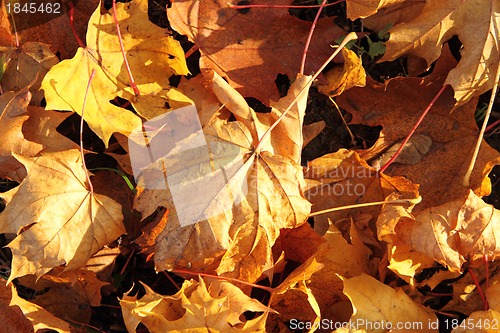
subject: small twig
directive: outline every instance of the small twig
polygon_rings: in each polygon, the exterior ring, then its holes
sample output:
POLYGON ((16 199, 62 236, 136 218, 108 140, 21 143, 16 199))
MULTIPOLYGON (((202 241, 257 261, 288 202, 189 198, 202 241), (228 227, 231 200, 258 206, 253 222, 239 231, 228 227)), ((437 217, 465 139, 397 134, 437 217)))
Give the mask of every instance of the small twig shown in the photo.
POLYGON ((116 0, 112 0, 113 12, 113 17, 115 22, 120 48, 124 61, 125 66, 129 77, 130 84, 134 92, 136 99, 138 99, 140 95, 140 92, 136 84, 131 71, 126 55, 123 44, 121 35, 121 31, 119 25, 116 12, 117 12, 116 7, 116 0))
POLYGON ((468 187, 470 182, 470 178, 478 155, 483 138, 487 125, 492 110, 496 95, 499 82, 500 72, 500 65, 498 65, 494 83, 492 90, 490 99, 483 122, 475 148, 470 163, 463 180, 463 186, 468 187))
MULTIPOLYGON (((302 89, 281 115, 267 130, 262 136, 259 141, 255 148, 255 152, 259 153, 265 140, 270 134, 272 130, 276 127, 287 114, 302 95, 307 89, 306 88, 310 85, 306 84, 302 89)), ((313 82, 325 68, 349 41, 357 39, 356 33, 352 32, 345 37, 343 41, 327 60, 323 64, 318 70, 311 78, 309 81, 309 83, 313 82)))
POLYGON ((126 261, 122 269, 121 270, 119 275, 122 276, 125 274, 125 271, 128 266, 128 263, 129 265, 131 259, 135 253, 135 250, 132 250, 129 256, 128 256, 126 261))
POLYGON ((74 6, 72 2, 73 1, 68 1, 67 4, 69 8, 68 12, 69 14, 70 26, 79 46, 83 48, 86 48, 85 45, 79 37, 76 31, 74 24, 74 6))
POLYGON ((327 213, 344 210, 359 208, 379 205, 390 204, 400 204, 404 203, 417 204, 421 202, 422 198, 420 195, 419 197, 411 199, 403 199, 387 201, 382 201, 366 203, 357 204, 331 208, 315 212, 310 214, 309 216, 311 217, 327 213))
POLYGON ((428 112, 437 100, 444 91, 447 86, 448 85, 443 85, 442 87, 429 104, 422 114, 413 127, 410 132, 401 144, 401 145, 394 155, 389 159, 389 161, 380 168, 379 172, 382 173, 394 162, 406 145, 409 140, 423 120, 427 114, 428 112))
POLYGON ((329 97, 329 99, 335 107, 343 122, 351 138, 351 144, 354 145, 355 145, 355 138, 346 121, 336 102, 331 98, 333 97, 329 97))
POLYGON ((317 22, 319 19, 321 13, 327 1, 328 0, 323 0, 322 4, 321 4, 313 22, 312 23, 307 39, 305 44, 301 62, 301 64, 299 72, 300 74, 304 74, 305 66, 306 59, 308 51, 312 38, 317 22))
POLYGON ((86 177, 91 195, 93 195, 94 190, 93 187, 87 167, 85 161, 83 147, 83 133, 84 119, 84 115, 87 99, 88 94, 91 84, 91 82, 95 75, 95 69, 93 69, 90 75, 86 89, 85 95, 83 103, 81 115, 80 130, 80 150, 82 161, 82 165, 86 175, 86 177))
POLYGON ((171 274, 169 274, 164 271, 162 271, 162 272, 167 278, 176 288, 178 290, 182 289, 180 287, 173 279, 170 275, 171 274))

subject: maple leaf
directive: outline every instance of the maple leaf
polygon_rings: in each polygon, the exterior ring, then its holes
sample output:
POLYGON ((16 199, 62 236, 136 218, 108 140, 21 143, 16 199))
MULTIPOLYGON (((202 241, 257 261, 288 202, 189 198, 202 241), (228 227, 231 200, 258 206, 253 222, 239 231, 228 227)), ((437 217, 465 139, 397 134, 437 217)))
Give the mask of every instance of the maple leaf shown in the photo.
POLYGON ((34 329, 29 320, 25 317, 23 313, 19 307, 14 305, 10 306, 10 304, 12 297, 12 288, 7 286, 4 280, 0 280, 0 318, 2 321, 2 328, 0 328, 0 332, 4 333, 2 332, 34 333, 34 329))
MULTIPOLYGON (((172 7, 167 10, 169 22, 176 31, 187 36, 201 50, 200 69, 211 68, 224 77, 228 78, 229 83, 245 96, 254 97, 268 105, 270 99, 277 100, 279 96, 275 81, 277 74, 287 74, 289 78, 295 77, 300 67, 300 59, 312 23, 302 21, 289 15, 287 9, 281 8, 260 9, 255 7, 246 13, 227 7, 227 0, 203 0, 194 2, 184 1, 173 2, 172 7)), ((315 29, 322 32, 323 37, 313 36, 306 65, 305 74, 317 70, 331 53, 331 44, 345 33, 328 19, 320 19, 315 29)), ((289 0, 273 1, 273 4, 290 4, 289 0)), ((266 4, 266 1, 256 1, 251 4, 266 4)))
POLYGON ((278 312, 271 313, 266 325, 267 331, 276 331, 284 326, 292 319, 308 322, 318 323, 322 315, 320 308, 312 291, 307 284, 313 275, 322 269, 324 265, 316 261, 317 260, 312 257, 302 265, 293 271, 280 285, 273 289, 271 296, 271 307, 278 312))
MULTIPOLYGON (((47 109, 60 110, 71 110, 81 115, 86 92, 85 86, 93 69, 95 73, 87 98, 85 118, 91 129, 107 144, 112 133, 117 132, 127 135, 142 124, 140 118, 127 110, 114 106, 110 102, 114 97, 119 96, 139 104, 128 85, 129 80, 120 47, 112 13, 101 15, 98 7, 90 19, 87 35, 87 45, 85 49, 80 48, 72 59, 63 61, 51 69, 42 82, 42 86, 47 102, 47 109)), ((158 93, 164 88, 169 87, 168 78, 173 74, 188 74, 183 53, 179 43, 169 36, 165 36, 164 30, 149 22, 147 16, 147 0, 117 4, 117 17, 121 28, 124 48, 135 80, 140 91, 145 95, 158 93)))
POLYGON ((207 283, 200 277, 199 282, 186 280, 179 292, 172 296, 161 296, 145 285, 146 294, 140 299, 126 294, 120 301, 125 322, 129 332, 135 332, 138 324, 143 323, 151 333, 161 332, 205 332, 209 331, 220 332, 265 332, 265 324, 267 315, 271 310, 257 301, 245 295, 240 289, 228 282, 222 281, 214 281, 207 283), (260 312, 264 313, 251 320, 242 321, 241 316, 245 311, 260 312))
POLYGON ((23 135, 22 130, 23 123, 28 117, 25 113, 28 104, 31 98, 31 94, 26 87, 17 93, 11 92, 7 92, 0 96, 0 136, 2 139, 2 145, 0 145, 0 164, 2 167, 0 171, 0 177, 6 177, 11 179, 20 181, 24 176, 24 172, 18 172, 22 165, 11 156, 14 153, 30 156, 34 156, 44 149, 42 145, 26 140, 23 135))
POLYGON ((377 223, 380 231, 379 236, 386 239, 393 239, 402 242, 418 253, 422 253, 443 265, 447 266, 450 270, 461 271, 464 263, 468 260, 473 261, 481 259, 486 255, 493 260, 500 254, 500 245, 496 243, 496 239, 500 238, 498 234, 500 219, 500 212, 492 206, 485 203, 469 189, 468 195, 454 200, 437 207, 433 207, 423 210, 414 217, 402 211, 403 207, 392 205, 385 205, 377 223))
POLYGON ((48 45, 30 42, 13 49, 12 46, 6 47, 0 47, 0 57, 6 57, 7 65, 1 79, 2 89, 16 91, 23 87, 30 86, 30 91, 32 95, 32 103, 39 106, 43 97, 43 92, 39 91, 42 79, 51 67, 59 62, 56 56, 50 50, 48 45))
MULTIPOLYGON (((396 323, 412 323, 412 330, 420 332, 437 332, 437 325, 433 328, 430 323, 437 323, 437 316, 429 310, 418 305, 414 302, 401 290, 395 290, 372 277, 364 273, 359 276, 348 279, 343 279, 345 295, 350 299, 353 307, 353 314, 350 320, 355 323, 356 329, 371 332, 376 331, 369 327, 375 323, 385 323, 395 325, 391 328, 396 330, 396 323)), ((348 327, 334 331, 337 332, 349 332, 348 327)))
POLYGON ((405 0, 358 0, 346 0, 347 12, 347 17, 352 20, 360 18, 364 18, 372 15, 376 13, 380 10, 384 8, 393 6, 405 2, 405 0))
MULTIPOLYGON (((477 101, 473 100, 459 107, 450 114, 455 102, 450 88, 443 93, 430 110, 415 133, 430 138, 432 143, 427 153, 418 163, 411 165, 393 163, 385 173, 392 175, 404 175, 413 182, 420 185, 419 190, 423 198, 422 202, 416 207, 416 211, 448 202, 467 193, 469 188, 462 186, 462 179, 465 174, 479 132, 473 116, 476 108, 477 101)), ((447 49, 436 64, 433 73, 424 78, 399 78, 391 79, 383 85, 372 81, 366 87, 360 88, 354 87, 337 98, 338 105, 354 115, 351 123, 373 126, 383 125, 380 138, 370 150, 359 152, 364 159, 371 159, 386 149, 404 139, 429 103, 443 85, 445 77, 456 62, 447 49)), ((470 186, 479 196, 488 195, 491 191, 491 183, 487 176, 493 167, 500 161, 498 152, 483 141, 471 178, 470 186)))
POLYGON ((459 105, 466 103, 473 97, 481 94, 491 89, 495 80, 498 64, 500 60, 500 52, 498 42, 498 28, 500 24, 500 10, 498 1, 484 0, 454 0, 450 1, 432 0, 426 2, 420 14, 408 22, 401 23, 390 29, 390 38, 386 45, 386 51, 381 61, 391 61, 407 53, 426 59, 427 67, 439 57, 442 45, 453 36, 457 35, 463 45, 461 52, 461 58, 456 67, 448 73, 445 84, 449 84, 453 87, 455 99, 459 105))
POLYGON ((86 175, 82 167, 80 152, 75 149, 64 152, 48 154, 32 159, 14 155, 28 169, 28 175, 18 187, 4 194, 7 199, 7 206, 0 216, 0 233, 20 233, 9 245, 13 253, 12 270, 9 282, 17 277, 29 274, 35 274, 39 277, 55 267, 64 264, 68 270, 84 266, 90 257, 105 245, 113 241, 125 232, 122 222, 121 206, 106 196, 90 192, 86 186, 86 175), (20 234, 21 228, 29 227, 20 234))
MULTIPOLYGON (((305 173, 307 184, 306 198, 313 204, 313 212, 331 208, 345 206, 363 202, 373 202, 382 201, 392 192, 403 193, 406 198, 418 198, 418 186, 401 177, 391 177, 379 173, 371 167, 354 152, 342 148, 338 152, 325 155, 308 163, 308 168, 305 173)), ((330 220, 334 223, 349 218, 353 218, 355 222, 362 215, 368 215, 375 218, 380 212, 380 206, 372 206, 323 214, 314 217, 314 225, 315 231, 322 235, 330 228, 330 220)))
MULTIPOLYGON (((10 307, 15 306, 19 307, 26 318, 31 322, 32 328, 36 332, 47 329, 56 331, 60 333, 68 333, 72 332, 70 324, 63 320, 58 318, 40 306, 24 299, 19 296, 15 287, 11 284, 11 294, 10 307)), ((2 283, 0 283, 2 289, 8 288, 2 283)))
MULTIPOLYGON (((218 264, 217 273, 228 275, 248 281, 255 281, 264 271, 272 266, 271 247, 279 235, 279 229, 296 227, 305 222, 311 206, 303 196, 303 174, 299 164, 302 141, 301 132, 284 136, 286 129, 298 129, 303 120, 307 95, 303 94, 282 124, 283 128, 272 132, 259 151, 255 149, 269 125, 261 121, 241 96, 213 71, 211 86, 219 99, 235 116, 238 121, 228 122, 216 117, 202 129, 196 110, 193 106, 173 111, 153 122, 155 130, 150 133, 144 133, 141 128, 132 137, 147 137, 147 148, 132 156, 134 170, 138 170, 138 194, 135 201, 135 208, 143 213, 143 217, 149 216, 160 206, 169 209, 169 221, 157 240, 154 258, 157 270, 172 269, 177 266, 188 267, 193 270, 203 270, 218 264), (195 192, 201 192, 205 195, 192 198, 195 192)), ((289 105, 298 93, 298 87, 307 87, 311 78, 304 77, 297 80, 289 95, 276 103, 278 107, 267 120, 269 124, 283 112, 282 108, 289 105)))
POLYGON ((366 74, 364 68, 362 67, 361 60, 353 51, 343 48, 342 53, 344 60, 343 66, 337 66, 333 69, 327 72, 325 76, 328 81, 328 84, 318 86, 318 90, 322 93, 331 97, 340 95, 345 91, 355 86, 362 87, 366 85, 366 74))

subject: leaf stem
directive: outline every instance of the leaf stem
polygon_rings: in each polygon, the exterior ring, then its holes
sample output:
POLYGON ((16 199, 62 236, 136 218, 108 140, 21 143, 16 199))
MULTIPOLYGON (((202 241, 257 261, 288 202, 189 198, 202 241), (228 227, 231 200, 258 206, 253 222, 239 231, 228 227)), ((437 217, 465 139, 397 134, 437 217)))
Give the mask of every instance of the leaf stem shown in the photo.
POLYGON ((388 201, 382 201, 366 203, 357 204, 331 208, 324 210, 318 211, 310 214, 309 216, 312 217, 320 215, 327 213, 338 211, 359 208, 373 206, 387 204, 400 204, 404 203, 417 204, 421 202, 422 198, 420 195, 419 197, 411 199, 403 199, 388 201))
POLYGON ((80 47, 85 49, 86 47, 85 45, 79 37, 76 31, 74 24, 74 5, 72 1, 68 1, 67 4, 69 8, 68 10, 70 23, 70 26, 72 30, 73 34, 77 41, 80 47))
POLYGON ((80 131, 80 152, 82 160, 82 165, 85 172, 87 181, 89 186, 90 193, 93 195, 94 191, 93 187, 87 167, 85 161, 83 149, 83 135, 84 117, 84 113, 86 105, 89 90, 91 85, 91 81, 92 81, 95 75, 95 69, 93 69, 90 75, 86 89, 85 96, 83 102, 82 110, 81 114, 80 131))
POLYGON ((488 311, 489 307, 489 305, 484 293, 476 276, 472 269, 473 268, 468 267, 468 272, 472 279, 475 285, 480 296, 481 300, 483 304, 483 309, 484 311, 488 311))
POLYGON ((259 153, 265 140, 270 134, 272 130, 276 127, 291 109, 292 107, 298 100, 307 89, 305 89, 309 87, 309 83, 313 82, 325 68, 349 41, 357 39, 358 35, 354 32, 350 32, 344 39, 342 42, 327 60, 323 64, 311 78, 308 84, 303 87, 302 89, 281 115, 267 130, 262 136, 259 141, 255 148, 255 152, 259 153))
POLYGON ((401 145, 394 155, 389 159, 389 161, 380 168, 379 172, 382 173, 394 162, 406 145, 409 140, 423 120, 431 108, 440 96, 444 91, 447 86, 448 85, 443 85, 439 91, 434 97, 422 114, 413 127, 410 132, 401 144, 401 145))
POLYGON ((127 59, 122 40, 121 32, 116 12, 117 12, 116 7, 116 0, 112 0, 113 12, 113 17, 115 22, 120 48, 124 61, 125 67, 126 67, 129 78, 130 84, 134 92, 137 101, 140 95, 140 92, 136 84, 134 79, 127 59))
POLYGON ((487 125, 489 118, 491 114, 496 95, 498 87, 500 74, 500 63, 497 68, 494 84, 492 90, 490 99, 483 122, 473 154, 472 158, 463 180, 463 186, 468 187, 470 182, 470 178, 477 158, 487 125))
POLYGON ((313 22, 312 23, 304 48, 303 54, 302 57, 301 64, 299 72, 300 74, 304 74, 305 66, 306 59, 308 51, 316 25, 316 24, 327 1, 328 0, 323 0, 322 4, 321 4, 313 22))

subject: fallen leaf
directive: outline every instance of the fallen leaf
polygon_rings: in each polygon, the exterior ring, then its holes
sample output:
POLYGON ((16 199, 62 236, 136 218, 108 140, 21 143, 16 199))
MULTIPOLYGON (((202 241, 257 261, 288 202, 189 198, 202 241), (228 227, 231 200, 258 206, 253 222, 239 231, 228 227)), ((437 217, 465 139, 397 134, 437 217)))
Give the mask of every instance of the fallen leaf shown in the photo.
POLYGON ((459 64, 447 74, 445 84, 449 84, 453 87, 454 95, 458 105, 464 104, 473 98, 491 89, 495 80, 498 64, 500 60, 500 51, 498 45, 498 34, 497 30, 500 25, 499 5, 497 1, 483 0, 457 0, 447 1, 434 0, 427 1, 421 13, 408 22, 398 24, 390 30, 390 38, 386 45, 386 53, 380 61, 391 61, 407 53, 418 56, 426 60, 428 67, 440 56, 442 45, 456 34, 463 45, 459 64))
MULTIPOLYGON (((347 279, 343 279, 345 295, 350 298, 353 308, 353 314, 350 320, 354 325, 355 329, 367 330, 365 332, 385 332, 388 330, 396 332, 406 332, 410 331, 419 332, 438 332, 437 321, 436 315, 429 309, 422 307, 415 303, 402 290, 395 290, 372 277, 364 273, 359 276, 347 279)), ((347 332, 347 330, 338 330, 334 332, 347 332)))
MULTIPOLYGON (((423 199, 414 212, 433 206, 438 206, 467 194, 469 187, 480 196, 488 195, 491 191, 490 181, 487 176, 493 167, 500 162, 499 153, 483 141, 468 188, 463 186, 463 178, 470 161, 479 132, 473 116, 478 101, 472 101, 459 107, 450 114, 455 103, 451 90, 447 89, 434 104, 418 128, 415 133, 428 136, 432 141, 429 151, 422 158, 419 163, 413 165, 393 164, 385 171, 390 175, 404 175, 413 182, 420 185, 419 190, 423 199)), ((380 138, 368 152, 360 153, 364 159, 372 158, 406 137, 424 110, 443 85, 445 76, 454 65, 455 61, 447 50, 437 63, 432 74, 424 78, 397 78, 389 80, 385 85, 372 82, 363 88, 352 88, 337 98, 338 105, 353 115, 352 124, 363 124, 371 126, 383 125, 380 138)))
POLYGON ((45 75, 52 66, 56 65, 59 61, 55 55, 50 50, 48 45, 44 44, 28 42, 19 47, 15 48, 11 46, 7 47, 0 47, 0 57, 4 56, 8 58, 8 64, 1 79, 2 87, 5 91, 19 91, 22 87, 30 86, 30 92, 32 96, 31 104, 36 105, 40 105, 41 101, 44 97, 43 92, 39 91, 42 80, 45 75))
POLYGON ((38 278, 56 266, 66 264, 67 270, 83 267, 93 254, 125 232, 122 222, 121 206, 106 196, 92 193, 87 189, 85 172, 82 167, 80 152, 76 150, 69 150, 63 153, 48 154, 32 159, 14 155, 28 169, 28 175, 20 185, 0 216, 0 232, 19 234, 8 246, 13 252, 12 269, 9 282, 15 278, 29 274, 36 274, 38 278), (27 229, 20 233, 25 226, 31 226, 27 229))
MULTIPOLYGON (((87 34, 87 45, 85 49, 79 48, 74 58, 63 61, 51 69, 42 82, 48 109, 57 110, 71 110, 81 115, 86 88, 91 72, 96 70, 87 99, 85 118, 91 129, 107 144, 112 133, 117 132, 127 135, 142 124, 140 118, 131 112, 113 105, 109 102, 117 95, 139 104, 128 85, 129 79, 121 52, 112 13, 101 15, 99 7, 91 17, 87 34)), ((179 43, 169 36, 165 36, 164 30, 151 24, 147 18, 147 0, 129 2, 117 4, 117 14, 121 29, 124 46, 134 78, 141 93, 147 95, 159 93, 164 88, 169 86, 168 78, 173 74, 188 74, 183 53, 179 43)))
POLYGON ((0 165, 2 166, 0 172, 0 177, 9 178, 13 180, 20 181, 24 178, 24 172, 20 173, 21 177, 14 176, 22 166, 17 160, 12 157, 12 153, 20 154, 31 157, 36 155, 43 149, 42 145, 26 140, 23 135, 22 130, 23 123, 28 117, 24 114, 31 97, 31 95, 27 88, 16 93, 12 92, 7 92, 0 96, 0 136, 2 139, 2 145, 0 145, 0 165))
POLYGON ((67 272, 63 272, 63 267, 56 267, 56 268, 36 281, 35 277, 31 275, 22 277, 18 280, 18 286, 20 285, 42 293, 38 293, 29 301, 40 306, 59 318, 71 322, 75 322, 85 324, 89 324, 92 314, 92 307, 96 307, 101 306, 101 295, 100 291, 102 286, 107 285, 107 283, 101 281, 97 278, 95 273, 88 270, 82 269, 67 272))
POLYGON ((129 332, 135 332, 139 323, 145 325, 151 333, 170 332, 205 332, 209 331, 220 332, 265 332, 265 322, 270 309, 255 300, 250 298, 234 285, 224 281, 214 281, 207 284, 201 276, 198 282, 192 281, 185 281, 180 291, 172 296, 162 296, 157 294, 148 287, 143 285, 146 290, 146 295, 139 299, 133 296, 125 295, 120 302, 126 326, 129 332), (265 312, 251 320, 242 320, 242 314, 247 311, 256 312, 265 312))
POLYGON ((326 95, 332 97, 342 94, 344 91, 356 86, 361 87, 365 86, 366 82, 366 74, 364 69, 362 66, 361 59, 352 51, 343 47, 342 52, 344 60, 343 66, 336 66, 325 74, 325 76, 328 81, 328 85, 319 85, 317 90, 326 95))
POLYGON ((500 245, 496 243, 496 239, 500 238, 498 234, 500 219, 500 212, 492 206, 487 204, 470 190, 468 195, 454 200, 439 206, 428 208, 420 212, 414 217, 401 211, 400 207, 393 205, 385 205, 377 223, 382 236, 382 235, 397 239, 409 246, 411 250, 424 254, 453 271, 461 271, 464 263, 468 261, 472 262, 481 259, 486 255, 493 260, 500 254, 500 245), (400 215, 400 218, 392 219, 386 217, 400 215))
POLYGON ((33 333, 34 331, 33 327, 28 319, 24 315, 20 308, 16 306, 10 306, 10 302, 12 297, 12 288, 5 285, 6 280, 0 280, 0 320, 2 320, 2 324, 0 327, 0 333, 9 333, 13 332, 20 333, 33 333))
POLYGON ((475 312, 458 324, 456 328, 455 328, 450 332, 454 333, 496 333, 500 328, 499 324, 500 320, 500 312, 493 310, 487 311, 479 311, 475 312))
MULTIPOLYGON (((43 3, 47 11, 45 14, 39 11, 36 16, 29 13, 23 13, 24 17, 16 17, 16 23, 24 25, 23 29, 18 32, 20 43, 33 42, 48 44, 54 54, 60 54, 59 59, 67 59, 73 56, 79 46, 71 28, 69 14, 66 9, 67 4, 63 2, 57 2, 61 4, 60 11, 60 15, 48 13, 48 2, 44 3, 40 0, 36 0, 39 5, 43 3)), ((99 9, 99 0, 88 0, 84 1, 73 1, 74 9, 74 26, 77 35, 83 40, 87 29, 87 24, 91 15, 97 7, 99 9)), ((51 8, 56 9, 54 4, 51 8)))
POLYGON ((347 17, 352 20, 360 18, 365 18, 373 15, 382 9, 403 3, 405 3, 405 0, 360 0, 346 0, 347 12, 347 17))
POLYGON ((47 329, 56 331, 59 333, 68 333, 72 332, 71 327, 69 323, 63 320, 58 318, 46 310, 41 307, 18 296, 16 288, 12 285, 12 298, 10 302, 10 306, 18 306, 21 310, 26 318, 28 318, 35 332, 42 330, 47 330, 47 329))
MULTIPOLYGON (((279 98, 278 90, 274 82, 278 74, 284 74, 293 79, 299 71, 301 57, 311 24, 290 16, 286 8, 253 8, 245 13, 228 7, 226 0, 209 1, 204 0, 192 3, 185 1, 173 2, 172 7, 167 10, 169 22, 176 31, 187 36, 201 51, 200 66, 201 70, 211 68, 224 78, 244 96, 256 98, 266 104, 279 98)), ((332 52, 330 45, 334 45, 334 41, 345 33, 328 19, 320 19, 316 26, 317 31, 321 31, 326 38, 318 38, 317 34, 313 35, 306 64, 305 74, 316 71, 332 52)), ((290 4, 290 0, 280 0, 272 3, 286 5, 290 4)), ((256 1, 251 4, 266 4, 266 1, 256 1)))

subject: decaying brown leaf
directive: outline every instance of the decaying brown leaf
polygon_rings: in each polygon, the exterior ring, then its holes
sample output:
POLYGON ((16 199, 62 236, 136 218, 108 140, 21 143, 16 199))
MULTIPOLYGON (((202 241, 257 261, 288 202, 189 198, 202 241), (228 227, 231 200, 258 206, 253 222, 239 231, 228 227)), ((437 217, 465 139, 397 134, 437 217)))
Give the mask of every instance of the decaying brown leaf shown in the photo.
MULTIPOLYGON (((211 68, 224 77, 244 96, 257 98, 267 105, 270 100, 278 100, 278 91, 274 83, 278 73, 287 74, 289 78, 294 78, 299 71, 301 56, 310 27, 310 23, 299 20, 289 14, 286 8, 275 8, 269 9, 253 8, 245 14, 229 7, 226 0, 208 1, 204 0, 194 2, 184 1, 174 2, 167 12, 170 23, 177 32, 187 35, 201 51, 200 65, 202 69, 211 68)), ((313 36, 305 71, 305 75, 317 70, 332 52, 330 46, 345 33, 326 18, 318 21, 316 28, 328 37, 318 38, 317 34, 313 36)), ((273 1, 273 4, 290 4, 288 0, 273 1)), ((268 4, 264 1, 256 1, 251 4, 268 4)))

